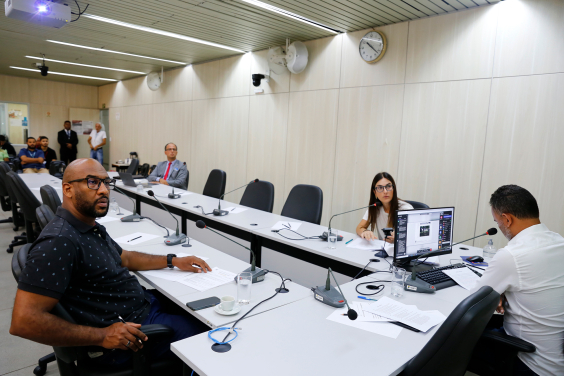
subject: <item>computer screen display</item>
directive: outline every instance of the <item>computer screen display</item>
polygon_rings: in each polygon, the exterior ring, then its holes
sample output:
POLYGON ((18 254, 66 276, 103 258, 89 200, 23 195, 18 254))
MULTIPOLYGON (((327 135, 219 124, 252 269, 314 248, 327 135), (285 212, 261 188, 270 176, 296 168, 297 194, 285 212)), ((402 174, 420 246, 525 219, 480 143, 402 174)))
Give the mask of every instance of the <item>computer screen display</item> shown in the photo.
POLYGON ((397 222, 395 225, 395 236, 394 261, 408 261, 417 257, 422 254, 434 251, 441 251, 436 254, 446 254, 452 252, 453 236, 454 207, 446 207, 444 208, 437 208, 406 210, 401 210, 397 212, 397 222))

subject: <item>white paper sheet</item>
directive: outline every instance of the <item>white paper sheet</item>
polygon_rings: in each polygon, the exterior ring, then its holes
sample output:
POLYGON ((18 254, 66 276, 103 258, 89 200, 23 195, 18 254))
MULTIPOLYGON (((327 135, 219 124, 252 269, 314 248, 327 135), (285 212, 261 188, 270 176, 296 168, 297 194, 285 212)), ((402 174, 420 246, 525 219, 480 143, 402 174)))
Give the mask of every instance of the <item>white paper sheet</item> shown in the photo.
POLYGON ((222 210, 226 210, 227 211, 231 214, 235 214, 246 211, 247 209, 248 208, 234 207, 228 207, 226 208, 222 208, 222 210))
POLYGON ((120 218, 109 216, 104 216, 106 217, 97 218, 96 221, 97 223, 101 224, 105 223, 119 220, 120 218))
POLYGON ((354 302, 350 304, 352 309, 353 309, 359 314, 356 320, 360 321, 369 322, 386 322, 390 321, 390 320, 382 316, 377 315, 367 310, 370 303, 354 302))
MULTIPOLYGON (((179 268, 175 267, 171 269, 167 267, 162 269, 145 271, 141 271, 142 274, 148 276, 156 277, 164 279, 171 281, 177 281, 181 279, 185 278, 189 275, 194 274, 193 272, 189 272, 180 270, 179 268)), ((181 258, 191 256, 190 254, 181 253, 177 253, 177 257, 181 258)), ((210 258, 199 256, 195 256, 205 261, 210 258)))
POLYGON ((119 243, 131 246, 131 245, 135 245, 157 238, 161 236, 159 235, 155 235, 144 233, 138 232, 136 232, 113 240, 119 243), (131 239, 136 239, 134 240, 131 239))
POLYGON ((447 317, 438 311, 422 311, 413 306, 409 306, 386 297, 382 297, 377 301, 367 307, 368 311, 381 316, 406 324, 423 332, 427 332, 429 329, 445 320, 447 317))
POLYGON ((295 231, 298 230, 302 223, 298 222, 279 221, 272 227, 272 231, 273 230, 287 229, 289 227, 290 229, 295 231))
POLYGON ((346 245, 348 246, 345 247, 351 248, 374 251, 375 250, 381 250, 382 246, 389 247, 388 244, 383 241, 379 240, 373 240, 369 241, 360 237, 355 239, 350 243, 346 245))
POLYGON ((466 289, 469 290, 473 289, 477 282, 479 281, 480 277, 476 275, 476 274, 466 267, 454 269, 447 270, 443 270, 443 272, 453 279, 457 284, 466 289))
POLYGON ((377 334, 391 338, 396 339, 401 332, 402 328, 396 325, 385 322, 370 322, 355 320, 350 320, 347 316, 343 316, 348 310, 346 306, 344 308, 340 308, 334 311, 331 315, 327 317, 327 321, 328 320, 377 334))
POLYGON ((199 291, 205 291, 221 285, 226 284, 231 282, 235 283, 234 279, 237 274, 216 267, 212 268, 212 272, 204 273, 193 273, 185 278, 177 281, 178 282, 195 289, 199 291))

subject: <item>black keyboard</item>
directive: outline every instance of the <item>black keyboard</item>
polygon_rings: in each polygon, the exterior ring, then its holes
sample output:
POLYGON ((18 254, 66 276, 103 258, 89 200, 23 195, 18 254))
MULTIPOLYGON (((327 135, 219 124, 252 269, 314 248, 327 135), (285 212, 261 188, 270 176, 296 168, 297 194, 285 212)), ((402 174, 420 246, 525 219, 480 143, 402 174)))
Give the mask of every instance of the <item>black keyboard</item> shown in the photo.
MULTIPOLYGON (((442 271, 445 270, 463 268, 467 266, 462 263, 458 263, 450 265, 441 267, 435 267, 426 271, 419 272, 415 273, 418 278, 434 286, 435 286, 436 290, 440 290, 446 288, 457 285, 457 283, 445 273, 442 271)), ((480 277, 483 275, 470 268, 468 268, 480 277)))

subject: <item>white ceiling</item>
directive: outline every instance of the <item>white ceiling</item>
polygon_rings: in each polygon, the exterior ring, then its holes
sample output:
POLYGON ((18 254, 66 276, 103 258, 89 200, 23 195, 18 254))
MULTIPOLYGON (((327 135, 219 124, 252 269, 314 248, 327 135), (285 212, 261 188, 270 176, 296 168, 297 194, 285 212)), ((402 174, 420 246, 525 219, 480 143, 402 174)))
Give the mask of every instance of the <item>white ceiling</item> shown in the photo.
MULTIPOLYGON (((50 28, 7 18, 3 9, 0 13, 0 74, 78 83, 98 86, 110 82, 80 78, 50 75, 44 78, 34 72, 10 69, 9 65, 29 68, 38 60, 27 59, 26 55, 38 56, 42 53, 51 59, 144 72, 160 70, 162 64, 165 70, 179 65, 140 58, 83 49, 46 42, 48 39, 183 62, 187 64, 202 62, 238 54, 237 52, 119 26, 82 17, 60 29, 50 28)), ((286 38, 304 41, 334 35, 330 32, 238 0, 79 0, 79 4, 82 10, 89 4, 86 13, 196 38, 236 48, 247 52, 284 44, 286 38)), ((336 30, 347 32, 388 24, 421 18, 493 3, 500 0, 261 0, 266 3, 300 15, 336 30)), ((134 77, 138 74, 95 69, 52 62, 46 62, 51 71, 116 79, 120 80, 134 77)), ((74 12, 79 12, 73 1, 63 1, 69 4, 74 12)))

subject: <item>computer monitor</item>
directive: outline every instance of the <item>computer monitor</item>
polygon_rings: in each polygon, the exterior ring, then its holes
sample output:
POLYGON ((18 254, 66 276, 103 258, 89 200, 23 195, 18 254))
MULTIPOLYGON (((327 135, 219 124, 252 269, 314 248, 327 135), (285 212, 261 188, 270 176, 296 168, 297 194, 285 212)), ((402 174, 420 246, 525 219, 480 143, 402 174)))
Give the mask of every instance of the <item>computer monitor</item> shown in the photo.
POLYGON ((394 227, 395 232, 394 249, 394 263, 397 265, 404 264, 416 258, 422 254, 439 251, 432 256, 452 253, 454 214, 454 207, 446 207, 442 208, 433 208, 406 210, 397 210, 397 221, 394 227))

